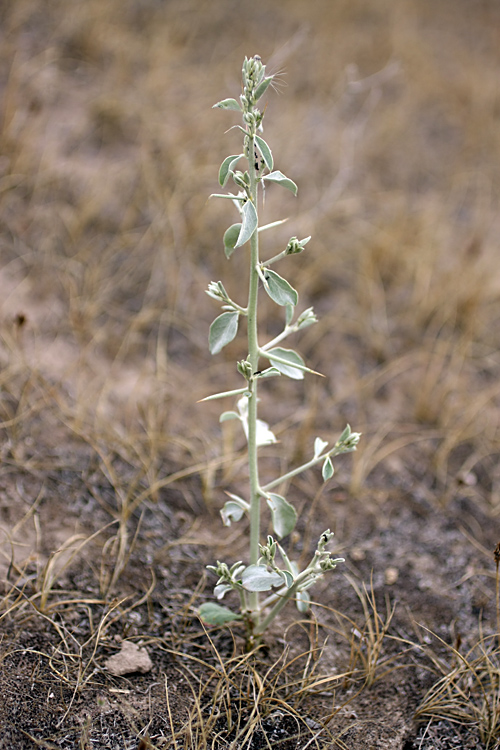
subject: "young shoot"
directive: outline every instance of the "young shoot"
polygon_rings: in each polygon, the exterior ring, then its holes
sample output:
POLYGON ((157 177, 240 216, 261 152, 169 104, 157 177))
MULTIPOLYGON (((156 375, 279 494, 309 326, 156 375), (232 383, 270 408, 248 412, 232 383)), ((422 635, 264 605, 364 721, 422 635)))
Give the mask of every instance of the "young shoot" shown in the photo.
POLYGON ((239 113, 244 124, 237 126, 243 135, 242 153, 226 156, 219 170, 219 184, 223 189, 230 185, 232 192, 210 196, 232 200, 239 218, 227 229, 222 240, 227 259, 236 251, 248 244, 249 280, 246 304, 241 304, 231 299, 221 281, 210 282, 207 293, 221 304, 222 312, 211 325, 209 335, 209 352, 216 354, 236 337, 241 315, 247 318, 247 357, 235 367, 244 382, 239 387, 209 396, 206 400, 236 397, 236 409, 221 413, 220 421, 239 420, 246 436, 249 474, 248 493, 246 499, 231 493, 221 512, 225 526, 249 517, 249 560, 232 563, 220 562, 208 568, 219 578, 213 592, 219 601, 232 592, 237 596, 239 607, 236 611, 215 602, 202 604, 199 614, 208 625, 219 625, 237 620, 243 621, 246 629, 247 647, 252 648, 285 605, 293 599, 301 613, 307 612, 310 604, 309 590, 319 578, 336 567, 343 558, 333 558, 327 546, 333 535, 328 528, 321 535, 309 564, 301 571, 278 541, 293 532, 298 515, 292 504, 273 490, 289 479, 316 465, 320 466, 323 480, 327 481, 335 473, 332 458, 355 450, 360 437, 347 426, 332 447, 318 436, 315 440, 310 460, 265 484, 261 484, 259 472, 259 452, 277 441, 269 425, 258 417, 258 388, 261 380, 282 375, 300 381, 306 373, 318 374, 308 367, 298 352, 280 345, 287 337, 317 321, 312 307, 297 315, 298 293, 287 280, 273 268, 280 262, 286 267, 288 257, 303 252, 310 238, 292 237, 283 249, 262 261, 258 244, 261 233, 283 223, 280 219, 264 226, 259 226, 259 191, 274 185, 282 187, 297 195, 297 185, 274 166, 272 151, 262 136, 264 112, 258 108, 258 102, 273 82, 259 56, 244 59, 242 74, 242 93, 238 100, 229 98, 217 103, 214 107, 239 113), (259 292, 267 294, 284 312, 283 332, 267 343, 260 343, 258 321, 259 292), (269 509, 275 537, 271 536, 262 544, 261 531, 261 511, 264 502, 269 509))

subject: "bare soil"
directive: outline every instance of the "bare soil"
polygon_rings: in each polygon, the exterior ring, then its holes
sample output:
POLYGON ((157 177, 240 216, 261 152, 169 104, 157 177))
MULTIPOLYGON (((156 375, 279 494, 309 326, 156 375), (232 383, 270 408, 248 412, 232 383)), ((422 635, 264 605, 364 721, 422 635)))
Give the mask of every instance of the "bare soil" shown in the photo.
MULTIPOLYGON (((0 749, 48 748, 98 750, 316 748, 410 750, 500 747, 498 555, 500 536, 500 267, 498 263, 500 160, 500 8, 493 0, 301 2, 166 0, 17 0, 0 8, 0 749), (285 610, 255 652, 246 655, 240 627, 207 630, 196 615, 199 605, 212 597, 213 579, 204 567, 218 559, 245 559, 245 525, 222 526, 219 513, 227 491, 245 493, 244 437, 230 423, 218 425, 219 403, 196 403, 211 392, 237 387, 234 362, 245 357, 244 342, 234 342, 213 359, 208 353, 206 333, 218 310, 203 290, 217 278, 237 297, 246 263, 243 252, 226 261, 221 237, 233 219, 225 206, 208 201, 222 159, 238 147, 231 114, 210 109, 215 101, 238 94, 242 57, 258 53, 278 77, 279 87, 269 97, 265 131, 278 167, 300 185, 298 199, 266 190, 265 221, 291 217, 273 236, 278 251, 291 235, 314 237, 290 274, 304 309, 313 305, 321 321, 298 338, 297 347, 323 379, 266 383, 261 409, 281 441, 267 451, 261 471, 271 477, 309 458, 315 436, 334 441, 347 422, 364 435, 358 453, 337 461, 335 476, 324 485, 318 472, 309 472, 282 489, 299 510, 298 530, 284 543, 294 556, 307 558, 324 528, 335 530, 335 550, 346 562, 316 587, 311 617, 285 610), (136 644, 143 654, 134 671, 115 667, 124 642, 136 644)), ((265 334, 272 338, 281 329, 277 309, 264 303, 265 334)))

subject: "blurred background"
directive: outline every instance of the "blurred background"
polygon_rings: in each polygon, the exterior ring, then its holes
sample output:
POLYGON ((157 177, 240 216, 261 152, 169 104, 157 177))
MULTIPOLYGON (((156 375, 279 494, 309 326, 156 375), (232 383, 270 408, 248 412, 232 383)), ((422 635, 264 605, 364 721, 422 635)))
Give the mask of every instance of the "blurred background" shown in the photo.
MULTIPOLYGON (((237 219, 228 202, 206 200, 217 188, 217 170, 224 157, 241 149, 235 113, 210 109, 217 100, 239 96, 242 58, 258 54, 277 77, 275 90, 269 89, 264 129, 278 168, 299 185, 298 199, 276 187, 267 189, 264 222, 289 217, 287 224, 263 236, 263 258, 280 251, 292 235, 313 237, 306 250, 281 269, 299 291, 301 309, 313 305, 321 321, 291 342, 325 378, 271 383, 263 390, 262 415, 275 426, 281 441, 276 459, 285 465, 309 453, 315 434, 334 440, 347 421, 365 436, 353 463, 341 463, 334 492, 375 498, 410 491, 445 503, 459 490, 496 514, 499 510, 500 320, 499 216, 500 146, 500 5, 492 0, 301 0, 240 2, 236 0, 18 0, 0 4, 0 310, 2 375, 0 407, 8 467, 79 466, 81 438, 101 454, 120 458, 121 472, 148 489, 170 474, 198 466, 205 500, 210 505, 215 484, 228 487, 235 475, 224 460, 244 445, 240 433, 220 432, 219 405, 194 403, 210 392, 238 386, 234 362, 247 354, 243 338, 211 358, 206 335, 219 307, 203 293, 209 281, 221 279, 231 295, 245 304, 246 252, 225 259, 221 235, 237 219)), ((280 310, 263 299, 263 337, 280 331, 280 310)), ((195 509, 200 501, 184 488, 184 495, 195 509)))

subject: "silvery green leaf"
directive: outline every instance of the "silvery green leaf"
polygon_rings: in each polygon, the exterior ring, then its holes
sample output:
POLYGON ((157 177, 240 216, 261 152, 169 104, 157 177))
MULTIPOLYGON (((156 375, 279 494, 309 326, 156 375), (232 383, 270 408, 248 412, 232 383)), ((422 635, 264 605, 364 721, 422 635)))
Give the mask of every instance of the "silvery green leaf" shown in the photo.
POLYGON ((269 428, 268 424, 262 420, 257 419, 256 424, 256 443, 257 447, 273 444, 278 442, 273 432, 269 428))
POLYGON ((274 271, 270 269, 266 269, 264 273, 265 282, 264 285, 266 291, 273 301, 282 306, 291 305, 295 306, 298 302, 298 293, 287 281, 274 271))
POLYGON ((272 587, 281 586, 283 579, 278 573, 268 571, 265 566, 255 565, 249 565, 244 571, 241 577, 242 585, 246 590, 256 592, 270 590, 272 587))
POLYGON ((235 588, 231 585, 226 583, 219 583, 214 588, 214 594, 216 598, 220 600, 220 599, 224 598, 225 594, 230 592, 235 588))
POLYGON ((271 367, 255 374, 254 377, 256 379, 271 377, 275 376, 279 376, 281 375, 280 371, 276 368, 275 367, 271 367))
POLYGON ((319 437, 317 437, 314 442, 314 458, 316 458, 320 456, 324 448, 326 448, 328 444, 328 442, 323 440, 319 437))
POLYGON ((235 338, 238 328, 238 312, 225 312, 216 318, 210 327, 209 336, 209 347, 211 354, 216 354, 231 341, 235 338))
POLYGON ((263 158, 266 166, 271 172, 274 164, 271 150, 265 140, 260 137, 256 135, 255 140, 258 148, 263 158))
POLYGON ((205 624, 214 626, 218 625, 222 625, 229 622, 242 619, 241 615, 234 613, 227 608, 212 602, 201 605, 199 611, 199 615, 201 619, 205 624))
POLYGON ((258 225, 258 219, 257 212, 253 203, 249 200, 243 205, 242 212, 242 226, 236 243, 235 248, 239 247, 246 243, 252 236, 258 225))
POLYGON ((235 248, 241 231, 242 223, 236 223, 229 227, 226 231, 223 238, 226 257, 229 259, 235 248))
POLYGON ((223 507, 220 511, 224 526, 230 526, 232 522, 238 522, 243 516, 246 510, 237 503, 233 501, 227 501, 223 507))
POLYGON ((212 108, 220 108, 225 110, 242 111, 240 104, 236 100, 232 98, 227 98, 229 99, 222 100, 215 104, 212 108))
POLYGON ((283 497, 271 492, 267 498, 267 503, 272 515, 272 522, 275 533, 280 539, 292 532, 295 526, 297 519, 297 514, 295 508, 283 497))
POLYGON ((219 172, 219 184, 223 187, 225 186, 238 161, 245 155, 240 154, 238 155, 231 155, 225 158, 220 167, 219 172))
POLYGON ((349 424, 347 424, 338 441, 340 443, 344 442, 351 434, 351 429, 349 424))
POLYGON ((279 184, 289 190, 296 196, 298 189, 296 184, 290 179, 285 176, 281 171, 277 170, 263 177, 266 181, 273 182, 279 184))
POLYGON ((334 467, 330 457, 327 457, 324 462, 322 468, 322 477, 325 482, 333 476, 334 472, 334 467))
POLYGON ((255 101, 257 101, 265 92, 273 80, 273 76, 269 76, 264 78, 255 91, 255 101))
POLYGON ((285 321, 286 319, 286 324, 288 327, 291 323, 293 318, 294 312, 294 305, 292 304, 287 304, 286 307, 286 316, 285 321))
POLYGON ((279 347, 274 348, 265 352, 265 356, 268 358, 272 365, 278 369, 283 374, 293 379, 299 380, 304 378, 304 374, 303 370, 297 368, 292 365, 297 364, 304 366, 304 362, 300 355, 292 350, 279 347), (273 354, 281 360, 286 360, 287 365, 277 361, 273 356, 273 354))
POLYGON ((299 612, 303 613, 307 613, 310 607, 310 603, 311 601, 309 593, 304 590, 298 592, 297 596, 296 605, 299 612))
POLYGON ((237 413, 233 411, 225 411, 220 415, 219 420, 220 423, 236 419, 240 420, 240 415, 237 413))
POLYGON ((317 323, 317 318, 312 307, 308 308, 298 317, 296 325, 299 330, 303 328, 311 325, 317 323))
POLYGON ((292 574, 287 570, 281 570, 280 573, 282 576, 285 582, 285 584, 288 589, 293 585, 294 579, 292 574))

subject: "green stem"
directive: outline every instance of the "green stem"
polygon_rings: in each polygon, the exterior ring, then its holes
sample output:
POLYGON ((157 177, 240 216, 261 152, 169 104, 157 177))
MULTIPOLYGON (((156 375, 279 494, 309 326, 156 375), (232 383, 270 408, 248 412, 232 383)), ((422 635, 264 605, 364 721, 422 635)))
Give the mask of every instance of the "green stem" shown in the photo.
POLYGON ((257 627, 254 631, 255 636, 261 635, 284 607, 287 603, 297 592, 300 585, 304 578, 303 574, 301 578, 296 580, 293 584, 279 599, 268 614, 257 627))
POLYGON ((323 461, 328 457, 333 458, 342 453, 336 445, 335 447, 323 454, 299 466, 274 480, 263 486, 260 489, 264 496, 273 488, 283 482, 301 473, 323 461))
MULTIPOLYGON (((248 400, 248 455, 250 490, 250 564, 256 564, 260 555, 259 545, 260 541, 260 502, 257 444, 257 379, 251 382, 251 394, 248 400)), ((250 243, 251 254, 248 304, 247 309, 248 329, 248 359, 254 372, 258 371, 259 355, 257 310, 259 278, 256 269, 259 263, 259 254, 258 233, 256 230, 251 238, 250 243)), ((249 136, 249 169, 251 198, 256 208, 258 194, 254 163, 251 157, 254 152, 254 138, 249 136)), ((258 592, 251 592, 249 600, 254 628, 258 628, 260 616, 259 609, 259 597, 258 592)))

